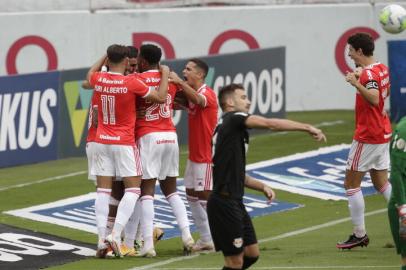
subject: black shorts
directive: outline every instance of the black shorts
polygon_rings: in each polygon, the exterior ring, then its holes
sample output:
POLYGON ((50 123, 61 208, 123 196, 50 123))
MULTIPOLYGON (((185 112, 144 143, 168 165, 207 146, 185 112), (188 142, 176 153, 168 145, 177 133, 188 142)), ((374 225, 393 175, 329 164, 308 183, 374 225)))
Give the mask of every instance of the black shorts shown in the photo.
POLYGON ((207 203, 207 212, 211 232, 216 251, 222 251, 225 256, 230 256, 240 254, 245 246, 248 246, 257 243, 256 235, 254 229, 250 216, 248 214, 242 201, 226 197, 213 193, 212 193, 207 203))

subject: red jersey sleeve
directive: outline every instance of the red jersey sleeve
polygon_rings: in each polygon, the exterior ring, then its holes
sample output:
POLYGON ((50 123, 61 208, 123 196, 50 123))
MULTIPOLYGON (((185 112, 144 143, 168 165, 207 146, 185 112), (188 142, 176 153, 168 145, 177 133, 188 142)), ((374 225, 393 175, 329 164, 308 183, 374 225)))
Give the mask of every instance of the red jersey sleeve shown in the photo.
POLYGON ((150 91, 150 88, 142 81, 136 77, 134 76, 132 76, 128 78, 129 91, 133 92, 135 94, 144 98, 149 95, 150 91))
POLYGON ((362 73, 361 72, 360 80, 361 84, 367 88, 368 89, 375 89, 379 90, 379 75, 374 72, 370 69, 364 69, 362 73))
POLYGON ((96 83, 99 76, 100 72, 96 72, 92 73, 92 74, 90 78, 90 81, 89 82, 92 87, 94 87, 94 86, 96 83))
POLYGON ((205 106, 203 107, 210 107, 217 106, 216 96, 213 91, 210 91, 206 89, 202 89, 204 90, 200 93, 205 99, 205 106))

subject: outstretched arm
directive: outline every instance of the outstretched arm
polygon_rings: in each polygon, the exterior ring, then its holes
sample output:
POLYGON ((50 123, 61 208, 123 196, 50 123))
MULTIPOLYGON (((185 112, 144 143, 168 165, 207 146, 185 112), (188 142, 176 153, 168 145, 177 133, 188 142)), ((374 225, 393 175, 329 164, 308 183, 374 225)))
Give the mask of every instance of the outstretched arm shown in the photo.
POLYGON ((320 141, 326 141, 326 137, 321 130, 311 125, 286 119, 271 118, 267 118, 260 116, 256 115, 252 115, 247 118, 245 124, 247 127, 252 128, 270 129, 278 131, 301 131, 308 132, 315 140, 320 141))

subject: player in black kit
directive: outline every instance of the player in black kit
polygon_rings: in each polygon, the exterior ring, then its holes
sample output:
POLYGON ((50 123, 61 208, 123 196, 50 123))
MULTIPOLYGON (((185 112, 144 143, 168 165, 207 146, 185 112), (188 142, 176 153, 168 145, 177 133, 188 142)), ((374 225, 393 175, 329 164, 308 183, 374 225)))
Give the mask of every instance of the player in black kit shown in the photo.
POLYGON ((254 229, 250 218, 243 204, 244 187, 263 192, 270 202, 276 195, 271 188, 260 181, 245 174, 246 156, 246 150, 248 146, 249 136, 247 129, 251 128, 270 129, 278 131, 303 131, 309 133, 316 141, 325 141, 326 137, 320 130, 311 125, 284 119, 268 118, 248 114, 250 102, 242 85, 238 84, 230 84, 221 89, 218 97, 220 105, 224 113, 218 124, 213 137, 214 154, 213 163, 213 172, 214 184, 213 191, 208 201, 207 209, 210 227, 216 251, 222 251, 224 256, 224 269, 247 269, 259 259, 259 249, 254 229))

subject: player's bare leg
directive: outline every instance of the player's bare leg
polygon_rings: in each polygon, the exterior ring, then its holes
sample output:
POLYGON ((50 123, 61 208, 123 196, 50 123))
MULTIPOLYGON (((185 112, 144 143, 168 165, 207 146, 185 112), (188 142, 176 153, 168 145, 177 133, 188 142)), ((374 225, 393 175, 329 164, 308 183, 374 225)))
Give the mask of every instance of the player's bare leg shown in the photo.
POLYGON ((229 256, 225 256, 224 259, 224 265, 223 269, 227 269, 225 270, 232 269, 243 269, 244 253, 245 252, 241 252, 240 254, 229 256))
POLYGON ((243 264, 242 269, 247 269, 251 266, 258 260, 260 253, 258 243, 247 246, 245 246, 244 249, 243 264))
POLYGON ((176 177, 167 177, 165 180, 159 181, 161 189, 166 198, 171 206, 173 212, 177 220, 178 226, 181 232, 182 239, 184 250, 184 255, 190 255, 194 244, 195 244, 194 240, 191 235, 190 230, 190 226, 185 205, 183 201, 177 192, 176 185, 176 177))
POLYGON ((342 249, 350 249, 359 246, 363 247, 369 245, 369 239, 366 233, 365 224, 364 214, 365 208, 365 203, 361 188, 361 182, 366 172, 360 172, 351 170, 347 170, 344 185, 348 199, 348 205, 353 225, 353 234, 349 236, 348 240, 337 243, 336 247, 342 249))

